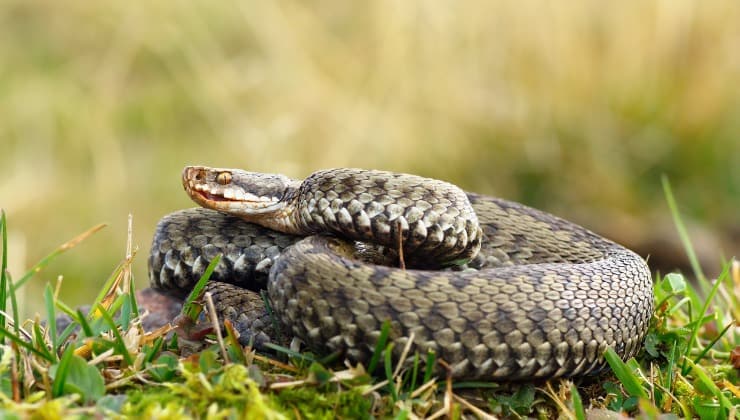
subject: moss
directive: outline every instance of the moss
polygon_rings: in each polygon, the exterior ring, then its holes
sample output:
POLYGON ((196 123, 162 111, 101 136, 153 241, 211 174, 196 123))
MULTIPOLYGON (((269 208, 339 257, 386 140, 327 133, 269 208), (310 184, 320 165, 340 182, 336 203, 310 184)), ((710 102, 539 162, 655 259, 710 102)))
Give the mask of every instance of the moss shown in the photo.
POLYGON ((302 418, 311 419, 329 419, 338 418, 367 419, 372 418, 371 411, 373 402, 371 397, 363 395, 361 388, 342 389, 338 388, 328 392, 319 388, 305 387, 296 387, 282 390, 274 395, 277 403, 287 410, 295 412, 302 418))

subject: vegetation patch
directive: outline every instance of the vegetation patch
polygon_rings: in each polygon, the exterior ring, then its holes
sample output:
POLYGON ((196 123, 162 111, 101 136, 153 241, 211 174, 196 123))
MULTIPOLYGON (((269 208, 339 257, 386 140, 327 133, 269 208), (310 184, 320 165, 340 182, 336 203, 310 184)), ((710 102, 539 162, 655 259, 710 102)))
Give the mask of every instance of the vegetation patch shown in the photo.
MULTIPOLYGON (((15 291, 53 259, 97 231, 98 226, 56 249, 15 282, 7 269, 7 222, 4 211, 0 220, 2 247, 0 292, 0 416, 11 418, 103 417, 320 419, 345 418, 534 417, 549 418, 562 416, 579 419, 605 412, 652 418, 668 412, 680 417, 710 419, 736 418, 740 404, 740 263, 729 260, 716 280, 708 281, 693 257, 692 264, 697 282, 692 284, 681 274, 658 275, 655 282, 656 312, 639 357, 623 361, 610 349, 605 355, 612 371, 595 377, 524 384, 501 384, 481 382, 457 382, 433 377, 423 366, 442 362, 431 355, 416 355, 417 363, 407 370, 393 365, 387 343, 382 339, 368 367, 345 364, 340 360, 322 362, 312 355, 276 347, 276 354, 264 355, 239 345, 228 324, 225 335, 209 336, 203 349, 190 355, 169 326, 146 333, 142 327, 130 267, 134 257, 129 243, 126 257, 111 275, 87 314, 69 307, 56 297, 63 282, 45 287, 45 315, 20 323, 15 291), (61 313, 73 320, 63 328, 51 321, 61 313)), ((679 232, 686 232, 666 182, 665 190, 679 232)), ((689 257, 694 253, 687 235, 682 234, 689 257)), ((197 313, 186 304, 186 313, 197 313)))

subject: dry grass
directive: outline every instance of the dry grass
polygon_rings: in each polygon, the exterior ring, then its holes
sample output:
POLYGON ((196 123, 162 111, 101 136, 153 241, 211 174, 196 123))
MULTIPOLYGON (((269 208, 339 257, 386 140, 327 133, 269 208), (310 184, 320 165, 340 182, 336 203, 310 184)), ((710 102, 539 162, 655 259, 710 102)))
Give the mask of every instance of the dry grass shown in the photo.
MULTIPOLYGON (((89 301, 121 253, 127 213, 133 212, 140 253, 146 254, 155 221, 168 211, 191 205, 178 186, 179 169, 188 163, 241 167, 301 177, 316 169, 337 166, 371 167, 418 173, 454 181, 465 188, 521 200, 628 239, 651 234, 653 227, 671 222, 660 198, 660 174, 667 172, 688 215, 727 236, 736 227, 740 193, 739 141, 740 117, 740 56, 738 52, 740 3, 677 1, 545 4, 513 2, 361 2, 326 1, 310 6, 302 2, 205 2, 27 1, 7 0, 0 8, 0 169, 0 206, 8 210, 13 243, 25 243, 26 262, 18 245, 10 256, 18 271, 85 227, 107 221, 113 227, 63 259, 65 266, 50 266, 46 280, 65 272, 66 300, 71 304, 89 301)), ((138 258, 134 271, 140 284, 145 282, 145 258, 138 258)))

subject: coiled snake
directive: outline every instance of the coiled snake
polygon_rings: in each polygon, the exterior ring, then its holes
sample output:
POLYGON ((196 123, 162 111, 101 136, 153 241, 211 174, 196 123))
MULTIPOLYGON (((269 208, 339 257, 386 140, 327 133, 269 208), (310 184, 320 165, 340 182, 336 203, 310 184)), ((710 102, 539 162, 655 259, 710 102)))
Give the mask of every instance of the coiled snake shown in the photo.
POLYGON ((416 351, 422 355, 431 350, 448 364, 453 378, 515 380, 580 375, 595 372, 606 366, 602 355, 609 346, 624 358, 636 354, 647 331, 653 309, 652 280, 646 263, 636 254, 577 225, 520 204, 462 191, 449 183, 403 174, 353 169, 333 169, 316 172, 303 181, 233 169, 189 167, 183 171, 183 185, 192 199, 203 207, 176 212, 163 218, 157 227, 149 261, 151 286, 181 295, 187 294, 215 255, 223 255, 206 289, 213 293, 220 317, 232 320, 242 334, 241 341, 262 345, 277 333, 259 295, 251 290, 266 288, 272 310, 286 331, 322 354, 338 351, 354 361, 367 361, 374 350, 384 321, 390 321, 390 341, 397 362, 410 338, 414 340, 404 363, 410 363, 416 351), (401 260, 409 269, 397 268, 401 260))

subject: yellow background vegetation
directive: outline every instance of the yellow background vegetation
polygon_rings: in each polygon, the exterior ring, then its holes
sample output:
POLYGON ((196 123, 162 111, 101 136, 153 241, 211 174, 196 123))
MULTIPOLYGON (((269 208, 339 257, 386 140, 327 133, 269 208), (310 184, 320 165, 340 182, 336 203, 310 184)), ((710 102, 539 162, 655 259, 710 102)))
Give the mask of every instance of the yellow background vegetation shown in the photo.
POLYGON ((150 2, 7 0, 0 7, 0 205, 8 214, 11 242, 9 252, 14 276, 64 241, 98 222, 108 222, 109 227, 61 258, 34 279, 27 305, 35 304, 38 288, 64 274, 63 298, 71 305, 89 301, 124 253, 127 213, 134 214, 134 243, 139 246, 135 266, 138 286, 146 285, 146 257, 156 220, 168 212, 193 205, 182 191, 178 175, 185 164, 204 164, 303 177, 319 168, 350 166, 409 172, 448 180, 466 189, 506 197, 559 214, 634 247, 644 255, 675 248, 676 239, 660 185, 661 174, 668 176, 703 254, 713 263, 737 253, 740 231, 740 2, 662 1, 491 2, 485 1, 260 2, 155 0, 150 2))

